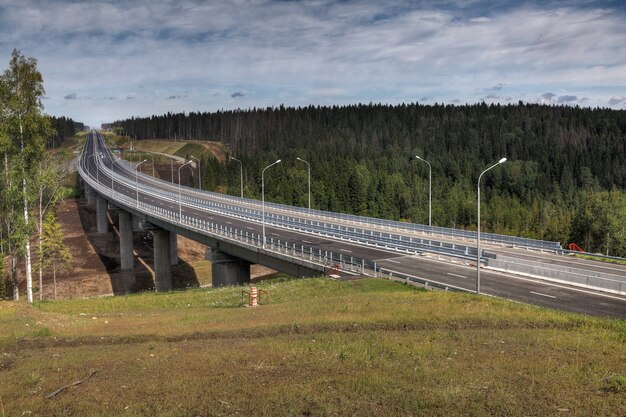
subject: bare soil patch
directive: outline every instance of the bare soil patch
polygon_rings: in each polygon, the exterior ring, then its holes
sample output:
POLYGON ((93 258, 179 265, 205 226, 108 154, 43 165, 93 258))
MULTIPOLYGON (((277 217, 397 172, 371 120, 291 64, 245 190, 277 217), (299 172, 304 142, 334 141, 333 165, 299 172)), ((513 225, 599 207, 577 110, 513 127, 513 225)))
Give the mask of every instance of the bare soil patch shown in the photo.
MULTIPOLYGON (((57 273, 57 299, 78 298, 136 292, 154 289, 153 272, 153 250, 152 235, 148 232, 134 232, 135 267, 134 271, 121 271, 120 266, 119 239, 116 226, 118 216, 113 212, 109 214, 109 232, 105 234, 98 234, 96 228, 96 214, 95 207, 88 204, 84 197, 68 199, 62 202, 58 209, 58 217, 65 235, 65 243, 73 256, 72 269, 66 272, 57 273)), ((180 289, 210 285, 211 275, 210 263, 205 260, 206 246, 178 235, 178 246, 179 264, 172 267, 173 288, 180 289)), ((54 299, 52 271, 45 269, 43 283, 44 300, 54 299)), ((276 271, 260 265, 252 265, 251 271, 252 281, 276 275, 276 271)), ((25 290, 25 280, 22 275, 20 288, 22 294, 25 290)))

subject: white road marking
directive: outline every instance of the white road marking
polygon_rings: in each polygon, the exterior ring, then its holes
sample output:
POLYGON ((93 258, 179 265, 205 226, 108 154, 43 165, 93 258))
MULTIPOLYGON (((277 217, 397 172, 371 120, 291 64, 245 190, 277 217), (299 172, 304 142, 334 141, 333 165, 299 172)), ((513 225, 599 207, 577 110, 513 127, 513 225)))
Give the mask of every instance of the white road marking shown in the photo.
POLYGON ((351 250, 343 249, 344 248, 340 249, 340 251, 348 253, 349 253, 353 252, 351 250))
POLYGON ((274 233, 270 233, 270 235, 275 236, 281 236, 278 234, 274 233))
POLYGON ((447 275, 448 275, 461 278, 467 279, 467 277, 465 276, 453 273, 447 273, 447 275))
POLYGON ((249 230, 255 230, 251 227, 245 227, 249 230))
POLYGON ((232 225, 232 223, 227 221, 226 224, 232 225))
POLYGON ((312 244, 312 242, 306 240, 302 240, 302 242, 308 244, 312 244))
POLYGON ((530 293, 541 296, 555 299, 558 297, 550 295, 549 295, 537 292, 531 291, 530 292, 530 293))
POLYGON ((388 262, 396 263, 397 264, 401 264, 401 262, 389 259, 385 260, 388 262))

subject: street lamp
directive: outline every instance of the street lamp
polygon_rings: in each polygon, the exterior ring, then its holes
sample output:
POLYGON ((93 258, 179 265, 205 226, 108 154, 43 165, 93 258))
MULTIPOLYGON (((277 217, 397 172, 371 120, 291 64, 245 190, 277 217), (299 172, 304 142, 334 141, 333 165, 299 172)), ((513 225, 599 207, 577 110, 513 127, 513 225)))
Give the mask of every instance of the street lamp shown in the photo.
POLYGON ((481 251, 480 246, 480 193, 480 181, 483 174, 495 167, 505 162, 506 162, 507 158, 503 157, 499 161, 483 171, 479 176, 477 184, 477 203, 478 201, 477 216, 478 220, 477 221, 477 278, 476 293, 480 295, 480 255, 481 251))
POLYGON ((432 174, 431 165, 430 163, 419 156, 415 155, 417 156, 414 157, 421 161, 426 163, 429 167, 429 227, 432 227, 432 174))
POLYGON ((241 192, 241 196, 243 199, 243 176, 242 163, 243 162, 238 159, 231 156, 230 159, 235 161, 239 162, 240 166, 240 176, 241 192))
POLYGON ((178 168, 178 181, 179 201, 179 221, 182 222, 182 209, 181 190, 181 180, 180 173, 182 168, 186 165, 190 164, 193 161, 189 160, 183 164, 178 168))
POLYGON ((310 211, 311 209, 311 182, 310 167, 310 163, 298 157, 296 159, 307 164, 308 170, 308 207, 310 211))
POLYGON ((202 184, 201 169, 201 165, 200 160, 192 155, 189 157, 192 158, 198 161, 198 165, 199 183, 199 189, 202 190, 202 184))
POLYGON ((150 154, 151 158, 152 170, 152 176, 155 177, 155 169, 154 158, 154 154, 150 154))
POLYGON ((262 247, 265 248, 265 243, 266 239, 265 234, 265 210, 264 189, 264 172, 269 168, 281 162, 280 158, 278 160, 264 168, 262 171, 262 236, 262 247))
POLYGON ((138 163, 135 168, 135 172, 136 188, 136 207, 138 207, 138 197, 139 193, 138 184, 138 172, 139 166, 147 161, 147 159, 144 159, 144 160, 138 163))

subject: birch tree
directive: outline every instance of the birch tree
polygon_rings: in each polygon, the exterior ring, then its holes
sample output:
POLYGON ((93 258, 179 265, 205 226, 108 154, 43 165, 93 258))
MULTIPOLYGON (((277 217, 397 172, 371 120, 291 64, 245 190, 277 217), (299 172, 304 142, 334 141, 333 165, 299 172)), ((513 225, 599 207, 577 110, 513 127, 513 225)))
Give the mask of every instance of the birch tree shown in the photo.
MULTIPOLYGON (((43 80, 35 59, 26 57, 17 50, 13 50, 8 69, 0 77, 0 101, 2 105, 2 113, 1 118, 10 143, 4 157, 6 162, 10 161, 18 168, 14 170, 16 175, 15 182, 21 187, 20 208, 24 222, 24 227, 32 229, 32 222, 30 216, 31 206, 36 199, 37 193, 33 191, 31 181, 44 151, 45 140, 51 133, 49 121, 42 113, 41 98, 44 94, 43 80)), ((24 250, 28 301, 33 302, 32 279, 32 262, 30 238, 29 233, 22 242, 24 250)), ((4 169, 8 173, 9 167, 4 169)))

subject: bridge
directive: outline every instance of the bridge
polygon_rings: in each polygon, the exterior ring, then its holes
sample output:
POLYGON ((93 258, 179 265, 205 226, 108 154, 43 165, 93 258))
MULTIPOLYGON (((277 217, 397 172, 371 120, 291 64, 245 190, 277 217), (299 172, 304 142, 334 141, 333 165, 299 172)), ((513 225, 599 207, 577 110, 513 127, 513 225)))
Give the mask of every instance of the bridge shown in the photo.
POLYGON ((89 202, 96 205, 97 233, 108 232, 107 210, 117 210, 119 225, 121 268, 128 271, 134 268, 132 233, 134 226, 151 232, 154 240, 155 285, 156 291, 169 291, 172 286, 170 266, 177 263, 177 234, 207 245, 207 258, 213 263, 212 286, 236 285, 250 282, 250 264, 260 264, 296 277, 311 277, 326 274, 379 276, 451 291, 476 292, 476 259, 481 263, 481 293, 536 305, 611 317, 626 317, 626 266, 595 262, 571 257, 558 243, 493 234, 481 234, 481 255, 477 257, 475 232, 405 223, 294 207, 198 190, 137 172, 136 164, 116 158, 97 131, 91 131, 79 158, 78 169, 89 202))

